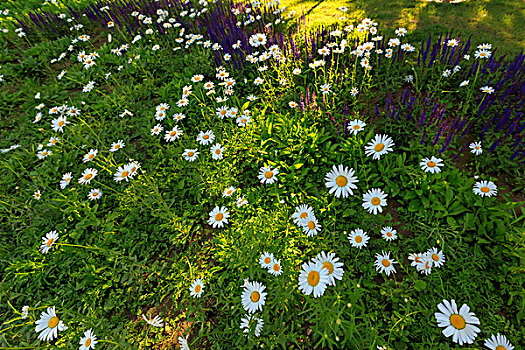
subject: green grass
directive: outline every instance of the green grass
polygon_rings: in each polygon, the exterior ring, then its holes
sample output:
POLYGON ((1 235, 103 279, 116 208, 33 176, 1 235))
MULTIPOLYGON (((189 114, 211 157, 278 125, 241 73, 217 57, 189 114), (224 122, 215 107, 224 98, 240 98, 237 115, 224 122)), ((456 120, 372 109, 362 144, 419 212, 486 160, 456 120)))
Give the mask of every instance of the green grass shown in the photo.
MULTIPOLYGON (((452 148, 439 155, 440 144, 420 143, 422 132, 416 123, 383 117, 387 95, 397 96, 408 86, 402 77, 410 73, 418 76, 416 89, 432 94, 451 111, 464 109, 474 116, 477 106, 468 96, 487 81, 471 81, 470 90, 460 91, 456 88, 476 60, 461 61, 461 73, 444 80, 441 73, 447 66, 436 63, 430 68, 415 69, 415 56, 406 55, 406 64, 374 64, 371 75, 365 72, 346 51, 337 65, 312 71, 306 63, 292 58, 280 66, 269 60, 267 70, 256 70, 264 63, 228 70, 237 83, 227 103, 220 103, 190 78, 200 73, 222 94, 212 53, 201 46, 173 52, 178 35, 145 37, 120 57, 109 51, 133 39, 114 30, 112 43, 106 42, 107 30, 101 24, 85 22, 84 32, 93 35, 89 43, 78 42, 72 52, 67 51, 71 38, 68 32, 62 37, 32 35, 29 41, 12 36, 13 45, 0 41, 0 133, 0 149, 18 143, 23 146, 0 155, 0 347, 11 349, 76 349, 85 330, 92 328, 100 341, 95 349, 179 349, 178 336, 189 336, 190 349, 375 349, 384 344, 389 350, 482 348, 484 339, 495 333, 505 334, 518 349, 525 339, 523 290, 525 249, 523 199, 524 175, 520 163, 509 160, 509 146, 474 157, 465 152, 461 169, 451 159, 465 140, 454 139, 452 148), (481 322, 482 331, 472 346, 459 346, 443 335, 433 315, 442 299, 468 304, 481 322), (321 252, 334 252, 344 265, 344 275, 319 298, 306 295, 297 287, 300 267, 321 252), (255 314, 264 320, 262 335, 245 337, 239 325, 246 313, 240 300, 245 278, 265 284, 268 295, 263 310, 255 314), (360 181, 349 198, 338 198, 328 192, 324 176, 339 163, 354 169, 360 181), (67 328, 52 342, 38 341, 34 323, 46 307, 54 305, 67 328), (445 252, 445 265, 424 276, 409 264, 408 255, 435 247, 445 252), (309 238, 291 217, 299 204, 311 205, 323 231, 309 238), (80 107, 81 117, 71 117, 63 133, 52 131, 49 107, 64 104, 80 107), (364 146, 377 134, 388 134, 396 141, 393 151, 377 160, 364 155, 364 146), (379 187, 389 194, 384 212, 374 215, 362 209, 364 192, 379 187), (220 105, 250 110, 251 125, 240 128, 233 119, 217 119, 216 108, 220 105), (337 120, 360 118, 368 124, 363 132, 348 137, 338 133, 329 116, 337 120), (199 131, 214 130, 216 141, 225 147, 224 160, 213 160, 209 147, 196 143, 199 131), (283 275, 272 276, 258 264, 259 256, 268 250, 282 261, 283 275), (374 268, 375 254, 387 250, 397 262, 395 274, 388 276, 374 268), (497 182, 498 196, 482 198, 472 192, 476 177, 497 182), (232 215, 223 229, 208 225, 209 212, 217 205, 226 206, 232 215), (142 163, 140 171, 129 181, 115 182, 113 175, 132 158, 142 163), (166 142, 163 134, 151 135, 151 128, 160 122, 167 130, 177 124, 185 132, 179 140, 166 142), (422 157, 441 156, 445 165, 439 174, 424 173, 420 166, 422 157), (363 249, 351 247, 347 234, 360 227, 372 237, 363 249), (263 186, 257 177, 262 165, 280 169, 277 183, 263 186), (304 111, 290 108, 289 101, 300 102, 306 91, 317 93, 317 105, 304 111), (43 235, 55 229, 61 236, 46 255, 39 251, 43 235), (86 70, 75 56, 81 51, 99 53, 95 66, 86 70), (193 279, 202 278, 206 287, 201 298, 191 298, 189 290, 193 279), (85 168, 98 168, 99 175, 88 186, 77 183, 85 168), (194 86, 188 107, 175 107, 185 85, 194 86), (142 315, 161 315, 166 327, 154 328, 144 322, 142 315), (400 238, 386 242, 379 233, 384 226, 394 226, 400 238), (168 119, 155 120, 155 105, 170 103, 168 119), (201 154, 194 163, 181 158, 187 148, 197 148, 201 154), (73 181, 64 190, 58 186, 63 173, 73 171, 73 181), (94 202, 87 199, 89 189, 102 188, 103 196, 94 202), (94 161, 85 164, 81 159, 92 148, 100 150, 94 161), (38 103, 46 103, 41 122, 33 123, 38 103), (319 90, 322 83, 331 83, 333 92, 322 99, 319 90), (43 160, 36 156, 40 144, 54 153, 43 160), (110 145, 121 138, 127 146, 111 154, 110 145), (95 90, 85 94, 81 90, 90 81, 96 81, 95 90), (30 306, 29 318, 22 320, 19 313, 24 305, 30 306), (228 185, 238 188, 233 197, 222 196, 228 185), (187 117, 176 124, 170 117, 180 111, 187 117), (236 196, 245 196, 249 204, 237 207, 236 196), (55 146, 45 146, 52 135, 61 139, 55 146), (67 50, 64 60, 51 65, 50 61, 67 50), (258 75, 266 80, 260 87, 252 83, 258 75), (349 93, 354 83, 360 90, 356 98, 349 93), (260 99, 247 103, 247 95, 256 94, 260 99), (373 112, 376 101, 382 112, 378 118, 373 112), (36 189, 42 191, 42 199, 32 198, 36 189), (134 116, 118 117, 127 108, 134 116), (68 71, 60 81, 56 76, 64 69, 68 71), (299 76, 291 73, 295 67, 302 67, 299 76), (155 43, 162 47, 157 51, 150 50, 155 43), (278 84, 285 77, 287 86, 278 84)), ((393 29, 402 24, 425 40, 429 28, 410 27, 408 1, 389 8, 373 1, 347 14, 353 18, 371 17, 393 29), (406 22, 396 22, 401 12, 406 22)), ((311 12, 312 23, 328 24, 340 3, 324 2, 311 12)), ((467 137, 475 139, 488 116, 483 115, 467 137)), ((490 117, 511 102, 498 99, 490 111, 490 117)), ((430 22, 430 8, 441 9, 441 5, 418 3, 430 22)), ((489 130, 488 137, 499 137, 500 130, 489 130)), ((26 9, 37 4, 33 1, 18 5, 26 9)), ((476 35, 475 42, 495 42, 476 35)))
POLYGON ((525 7, 521 1, 511 0, 468 0, 455 4, 450 4, 410 0, 396 0, 312 1, 282 0, 282 4, 291 11, 295 11, 299 14, 306 13, 308 26, 313 27, 341 22, 339 18, 343 13, 336 9, 345 5, 348 9, 344 17, 353 20, 368 17, 378 22, 380 27, 387 36, 393 35, 393 31, 399 27, 405 27, 409 32, 408 39, 416 42, 427 39, 429 34, 435 37, 452 29, 457 33, 461 33, 465 41, 471 34, 475 45, 488 41, 497 47, 499 53, 512 55, 516 54, 525 48, 525 7))

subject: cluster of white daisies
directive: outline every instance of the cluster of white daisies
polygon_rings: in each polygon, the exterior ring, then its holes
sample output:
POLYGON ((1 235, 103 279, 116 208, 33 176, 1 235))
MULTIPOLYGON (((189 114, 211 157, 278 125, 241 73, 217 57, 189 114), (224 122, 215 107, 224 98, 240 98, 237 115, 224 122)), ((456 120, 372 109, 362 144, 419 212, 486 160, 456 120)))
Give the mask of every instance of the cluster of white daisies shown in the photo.
POLYGON ((431 273, 433 267, 438 268, 442 267, 445 262, 445 256, 443 252, 434 247, 430 249, 424 253, 414 253, 409 255, 408 258, 411 262, 411 266, 415 266, 417 270, 423 274, 427 275, 431 273))

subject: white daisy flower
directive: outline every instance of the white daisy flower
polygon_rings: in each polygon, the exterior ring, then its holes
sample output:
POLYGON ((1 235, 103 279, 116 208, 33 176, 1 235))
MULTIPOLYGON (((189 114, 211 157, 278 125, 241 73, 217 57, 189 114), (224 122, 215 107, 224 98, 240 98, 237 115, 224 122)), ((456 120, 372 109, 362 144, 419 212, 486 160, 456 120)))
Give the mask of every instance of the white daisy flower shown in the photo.
POLYGON ((41 195, 40 190, 36 190, 33 195, 34 198, 38 200, 42 199, 41 198, 41 195))
POLYGON ((159 135, 164 129, 162 125, 160 124, 156 124, 151 130, 151 135, 154 136, 159 135))
POLYGON ((171 142, 181 137, 183 133, 182 129, 180 129, 176 124, 171 131, 167 131, 164 138, 165 138, 165 141, 170 142, 171 142))
POLYGON ((370 213, 376 215, 379 210, 380 214, 383 210, 383 207, 387 205, 387 194, 380 189, 376 188, 370 190, 365 194, 363 194, 363 202, 362 206, 370 213))
POLYGON ((271 267, 272 266, 272 262, 275 259, 273 254, 272 253, 264 252, 261 256, 259 260, 259 263, 262 268, 266 268, 267 269, 271 267))
POLYGON ((273 184, 276 180, 277 182, 277 176, 279 172, 278 168, 262 167, 261 166, 259 173, 258 178, 262 184, 273 184))
POLYGON ((295 224, 300 225, 301 222, 309 217, 313 217, 315 216, 312 207, 308 205, 303 204, 296 207, 296 211, 292 215, 295 224))
POLYGON ((102 191, 98 189, 91 189, 89 193, 88 194, 88 199, 92 200, 96 200, 100 198, 102 195, 102 191))
POLYGON ((227 188, 226 188, 223 193, 223 197, 228 197, 232 195, 236 190, 236 188, 232 186, 231 186, 227 188))
POLYGON ((276 276, 277 276, 281 275, 283 271, 282 270, 281 260, 275 259, 271 262, 270 267, 268 267, 268 272, 273 275, 276 276))
POLYGON ((241 206, 249 204, 249 203, 245 198, 245 196, 239 196, 236 200, 236 204, 239 209, 241 206))
POLYGON ((200 298, 203 292, 204 286, 204 285, 201 279, 195 279, 192 284, 190 288, 190 295, 195 298, 200 298))
POLYGON ((397 263, 395 260, 390 258, 390 252, 386 253, 383 251, 380 253, 382 254, 376 253, 376 260, 374 264, 376 266, 376 270, 381 273, 383 272, 387 274, 388 277, 391 273, 395 273, 396 271, 393 265, 397 263))
POLYGON ((212 155, 212 158, 215 160, 221 160, 223 159, 224 147, 220 144, 218 143, 213 146, 212 146, 210 150, 212 155))
POLYGON ((484 86, 480 88, 481 92, 489 94, 491 94, 495 91, 494 88, 493 88, 489 86, 484 86))
POLYGON ((422 254, 419 260, 421 261, 416 264, 416 270, 420 272, 426 274, 424 275, 428 275, 432 272, 433 262, 432 257, 427 254, 422 254))
POLYGON ((209 214, 209 216, 208 223, 214 227, 212 228, 217 228, 217 227, 221 228, 226 224, 228 223, 228 219, 230 215, 226 207, 222 207, 216 206, 209 214))
POLYGON ((143 319, 150 325, 161 328, 164 327, 163 319, 159 316, 158 315, 154 317, 146 318, 146 316, 144 315, 142 315, 143 319))
POLYGON ((324 269, 328 269, 328 285, 335 286, 335 280, 342 280, 343 274, 344 274, 343 265, 335 255, 335 253, 327 253, 323 251, 316 256, 313 260, 315 262, 319 262, 323 265, 324 269))
POLYGON ((93 333, 92 329, 90 329, 84 332, 84 336, 80 339, 80 345, 79 350, 87 350, 94 349, 96 344, 98 343, 97 338, 97 336, 93 333))
POLYGON ((425 253, 432 259, 434 267, 438 268, 444 265, 445 261, 445 256, 443 252, 434 247, 430 249, 425 253))
POLYGON ((118 167, 114 175, 114 179, 116 182, 120 182, 125 179, 127 183, 132 176, 132 172, 131 168, 129 164, 126 164, 126 165, 118 167))
POLYGON ((473 191, 474 193, 483 197, 485 196, 489 197, 493 196, 497 194, 497 186, 491 181, 479 181, 481 182, 476 182, 474 185, 473 191))
POLYGON ((71 123, 67 121, 67 117, 65 116, 61 116, 53 120, 52 121, 52 129, 56 132, 58 131, 63 132, 63 128, 65 125, 71 123))
POLYGON ((358 178, 354 176, 355 172, 352 168, 345 167, 344 168, 342 164, 337 167, 333 165, 332 169, 325 177, 325 184, 328 189, 329 187, 329 193, 334 195, 339 198, 342 196, 344 199, 350 195, 354 195, 352 189, 357 189, 357 186, 354 184, 358 182, 358 178))
POLYGON ((312 237, 316 235, 321 231, 322 227, 318 222, 317 218, 314 216, 310 216, 304 219, 303 219, 299 222, 299 226, 301 226, 303 230, 303 234, 304 232, 308 237, 312 237))
POLYGON ((119 140, 116 142, 112 143, 110 150, 110 152, 115 152, 125 147, 125 142, 124 144, 123 140, 119 140))
POLYGON ((182 156, 185 160, 192 162, 196 160, 199 153, 197 149, 186 149, 182 156))
POLYGON ((241 296, 243 308, 249 313, 253 313, 258 310, 262 311, 262 308, 265 303, 267 293, 263 291, 267 288, 264 285, 258 282, 249 282, 245 284, 243 292, 241 296))
POLYGON ((389 152, 393 151, 394 141, 388 136, 379 134, 374 137, 365 147, 365 152, 367 156, 373 156, 373 159, 380 159, 381 156, 389 152))
POLYGON ((514 350, 514 347, 505 336, 498 333, 496 335, 492 334, 490 338, 490 339, 485 340, 484 346, 492 350, 514 350))
POLYGON ((209 130, 205 132, 202 131, 200 132, 199 133, 196 140, 199 144, 203 145, 207 145, 213 143, 215 136, 212 130, 209 130))
POLYGON ((78 181, 81 184, 87 184, 92 180, 95 178, 98 173, 98 170, 94 168, 87 168, 89 169, 85 169, 78 181))
POLYGON ((423 158, 420 162, 420 166, 424 172, 437 173, 441 172, 441 171, 440 167, 444 167, 443 161, 441 158, 437 158, 433 156, 429 159, 430 158, 423 158))
POLYGON ((453 342, 463 345, 465 343, 472 344, 480 331, 480 330, 476 325, 480 324, 479 320, 466 304, 463 304, 458 312, 456 301, 454 300, 449 301, 444 299, 443 302, 437 305, 438 309, 442 312, 436 312, 435 317, 439 327, 445 328, 442 333, 447 337, 453 336, 453 342))
POLYGON ((51 248, 54 243, 58 240, 59 236, 56 231, 51 231, 46 234, 46 236, 42 237, 42 241, 43 241, 40 247, 40 249, 43 254, 47 253, 51 248))
POLYGON ((72 179, 72 173, 70 172, 68 172, 64 174, 61 181, 60 180, 60 185, 61 189, 63 189, 69 184, 72 179))
POLYGON ((328 276, 329 272, 328 269, 324 268, 323 263, 316 261, 312 261, 310 262, 306 262, 302 264, 302 269, 300 272, 298 280, 299 288, 305 295, 309 295, 313 293, 313 295, 315 298, 319 297, 323 295, 330 280, 328 276))
POLYGON ((46 149, 45 149, 43 150, 42 150, 37 153, 37 157, 40 159, 43 159, 51 155, 53 152, 46 149))
POLYGON ((384 240, 385 239, 387 241, 392 241, 398 238, 397 233, 397 231, 391 227, 383 227, 381 231, 381 234, 384 240))
POLYGON ((91 161, 97 156, 98 152, 98 150, 91 149, 85 156, 84 154, 83 161, 85 163, 91 161))
POLYGON ((261 332, 264 325, 264 321, 260 318, 256 317, 257 316, 247 314, 245 317, 241 318, 241 322, 240 327, 243 331, 247 337, 251 329, 254 329, 254 336, 259 337, 261 332))
POLYGON ((368 235, 364 230, 360 229, 353 229, 348 235, 348 239, 353 247, 360 248, 365 247, 370 239, 368 235))
POLYGON ((364 130, 364 127, 367 125, 363 121, 356 119, 348 123, 347 130, 354 135, 358 135, 356 134, 364 130))
POLYGON ((417 266, 417 264, 421 263, 423 254, 419 253, 411 253, 410 255, 409 253, 408 259, 411 260, 411 266, 417 266))
POLYGON ((481 142, 474 142, 470 144, 471 153, 474 153, 476 155, 482 154, 483 151, 481 146, 481 142))
POLYGON ((43 311, 41 314, 40 319, 35 322, 36 326, 35 332, 39 333, 38 339, 44 341, 51 341, 58 337, 58 331, 62 331, 68 329, 63 323, 56 315, 55 306, 47 308, 47 312, 43 311))

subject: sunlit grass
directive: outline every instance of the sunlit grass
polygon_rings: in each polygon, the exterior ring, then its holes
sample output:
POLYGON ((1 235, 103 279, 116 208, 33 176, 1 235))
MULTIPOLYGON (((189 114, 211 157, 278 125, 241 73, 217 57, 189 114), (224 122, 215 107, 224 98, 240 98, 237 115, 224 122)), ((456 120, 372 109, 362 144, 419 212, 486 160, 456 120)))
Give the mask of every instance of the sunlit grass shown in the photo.
POLYGON ((312 28, 321 25, 329 25, 340 22, 339 18, 344 15, 349 20, 369 17, 379 22, 380 27, 392 31, 398 27, 405 27, 410 31, 409 40, 419 40, 426 39, 429 34, 436 36, 454 29, 457 33, 461 32, 464 39, 472 34, 475 45, 484 42, 490 42, 497 46, 499 52, 507 54, 516 54, 525 48, 525 26, 519 24, 525 23, 525 11, 518 1, 506 0, 482 1, 467 0, 456 4, 449 4, 424 1, 417 2, 406 0, 383 1, 379 0, 333 1, 315 1, 283 0, 282 4, 299 15, 305 12, 308 27, 312 28), (336 9, 342 6, 349 8, 345 15, 336 9))

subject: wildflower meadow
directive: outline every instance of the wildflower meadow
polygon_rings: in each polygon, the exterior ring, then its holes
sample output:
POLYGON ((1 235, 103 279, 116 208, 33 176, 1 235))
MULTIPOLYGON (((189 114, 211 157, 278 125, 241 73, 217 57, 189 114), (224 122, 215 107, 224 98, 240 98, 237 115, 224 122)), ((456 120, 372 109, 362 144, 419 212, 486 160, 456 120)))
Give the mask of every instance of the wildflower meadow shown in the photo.
MULTIPOLYGON (((186 0, 22 0, 0 2, 0 348, 5 349, 450 349, 518 350, 525 347, 525 55, 520 42, 500 53, 498 40, 489 42, 454 27, 426 35, 376 20, 373 13, 353 12, 354 3, 332 9, 333 22, 308 25, 307 13, 289 9, 278 0, 226 1, 186 0)), ((457 4, 433 4, 435 9, 472 6, 473 0, 457 4)))

